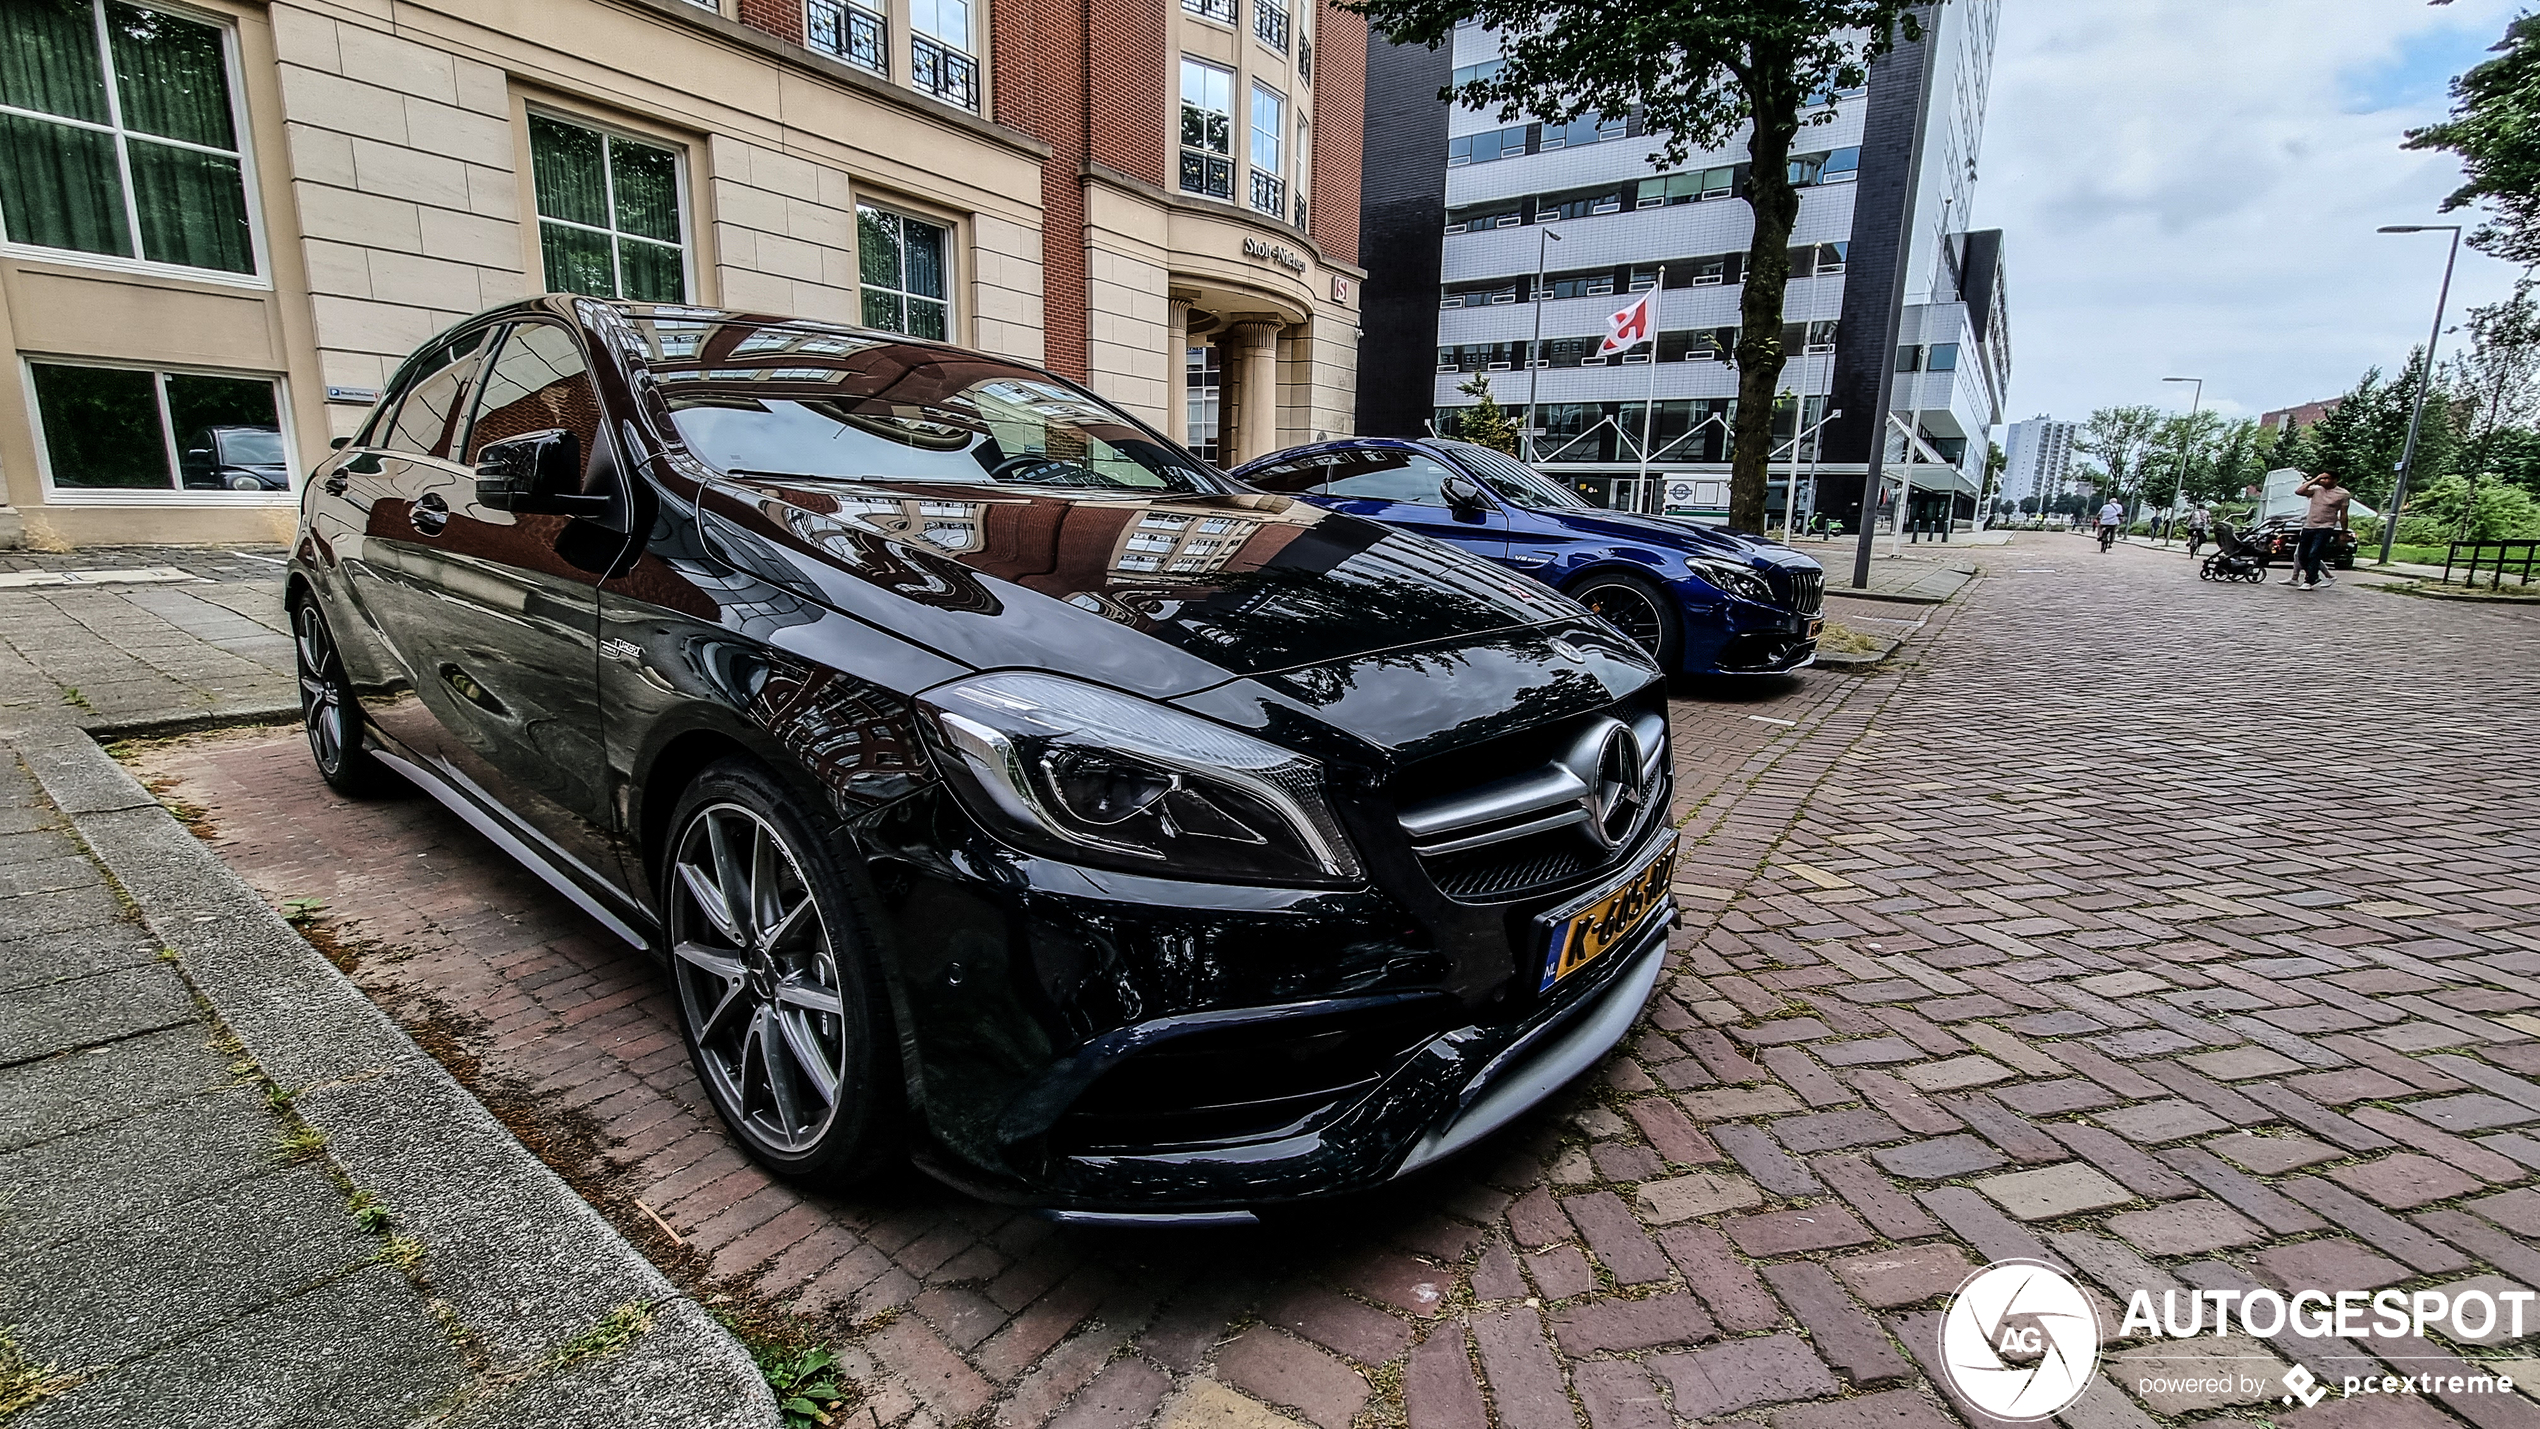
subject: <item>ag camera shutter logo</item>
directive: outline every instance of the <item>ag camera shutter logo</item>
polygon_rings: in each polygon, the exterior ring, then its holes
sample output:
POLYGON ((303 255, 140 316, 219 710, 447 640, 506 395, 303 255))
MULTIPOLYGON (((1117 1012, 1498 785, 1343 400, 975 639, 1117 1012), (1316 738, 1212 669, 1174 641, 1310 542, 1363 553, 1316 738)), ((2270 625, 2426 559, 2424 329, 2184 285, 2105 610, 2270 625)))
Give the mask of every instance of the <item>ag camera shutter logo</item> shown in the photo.
POLYGON ((1940 1326, 1939 1361, 1952 1389, 1970 1405, 1992 1417, 2010 1421, 2045 1420, 2073 1404, 2092 1383, 2098 1364, 2100 1339, 2095 1311, 2078 1286, 2058 1269, 2035 1261, 2011 1260, 1991 1263, 1967 1280, 1953 1298, 1940 1326))

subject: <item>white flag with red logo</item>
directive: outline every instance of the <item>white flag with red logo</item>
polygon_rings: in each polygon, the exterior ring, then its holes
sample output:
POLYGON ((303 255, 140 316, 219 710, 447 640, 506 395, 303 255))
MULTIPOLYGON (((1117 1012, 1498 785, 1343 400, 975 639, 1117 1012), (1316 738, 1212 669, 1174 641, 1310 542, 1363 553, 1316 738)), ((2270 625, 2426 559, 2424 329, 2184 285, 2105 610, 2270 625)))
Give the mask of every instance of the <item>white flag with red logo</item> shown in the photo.
POLYGON ((1623 309, 1608 316, 1609 333, 1605 336, 1599 349, 1599 357, 1627 350, 1653 338, 1655 289, 1651 289, 1623 309))

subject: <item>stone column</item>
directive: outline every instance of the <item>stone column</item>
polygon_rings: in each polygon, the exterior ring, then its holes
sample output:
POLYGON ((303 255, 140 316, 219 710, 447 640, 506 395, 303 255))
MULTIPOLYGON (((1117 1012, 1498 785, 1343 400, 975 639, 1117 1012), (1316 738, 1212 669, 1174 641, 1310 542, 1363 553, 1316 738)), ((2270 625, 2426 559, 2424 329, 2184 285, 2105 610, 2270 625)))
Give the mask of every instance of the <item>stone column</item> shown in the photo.
POLYGON ((1177 444, 1188 445, 1188 416, 1187 359, 1189 320, 1195 299, 1193 295, 1172 293, 1168 295, 1167 370, 1164 433, 1177 444))
POLYGON ((1230 324, 1229 353, 1234 359, 1227 375, 1236 379, 1236 395, 1240 413, 1235 426, 1236 454, 1220 463, 1229 468, 1267 455, 1277 449, 1277 340, 1286 323, 1276 314, 1238 314, 1230 324))

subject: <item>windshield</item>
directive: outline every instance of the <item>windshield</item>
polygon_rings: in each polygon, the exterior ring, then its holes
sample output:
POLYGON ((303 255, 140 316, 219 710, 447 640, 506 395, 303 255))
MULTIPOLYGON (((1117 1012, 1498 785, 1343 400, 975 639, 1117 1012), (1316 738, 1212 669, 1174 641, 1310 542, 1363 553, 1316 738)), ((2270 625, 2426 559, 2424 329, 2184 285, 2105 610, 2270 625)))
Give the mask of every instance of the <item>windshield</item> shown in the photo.
POLYGON ((221 460, 230 465, 283 465, 285 461, 280 431, 275 428, 247 428, 222 431, 217 434, 221 460))
POLYGON ((1443 445, 1500 499, 1513 506, 1530 509, 1591 509, 1583 499, 1517 460, 1498 451, 1470 443, 1456 442, 1443 445))
POLYGON ((953 349, 893 341, 839 329, 653 318, 635 324, 652 349, 648 360, 680 436, 694 454, 724 471, 782 475, 793 479, 1019 485, 1153 493, 1200 493, 1221 489, 1202 464, 1091 394, 1029 369, 953 349))

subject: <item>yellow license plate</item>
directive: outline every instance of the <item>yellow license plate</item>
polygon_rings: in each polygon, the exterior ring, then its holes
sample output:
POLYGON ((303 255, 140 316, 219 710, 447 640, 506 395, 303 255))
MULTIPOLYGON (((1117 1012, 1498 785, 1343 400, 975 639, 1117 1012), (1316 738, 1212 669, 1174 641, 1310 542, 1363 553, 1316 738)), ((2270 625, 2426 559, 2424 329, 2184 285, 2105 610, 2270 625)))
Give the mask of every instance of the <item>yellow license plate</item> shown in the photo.
POLYGON ((1663 853, 1621 884, 1596 898, 1584 908, 1554 920, 1539 991, 1546 990, 1636 934, 1659 907, 1667 902, 1677 842, 1670 838, 1663 853))

